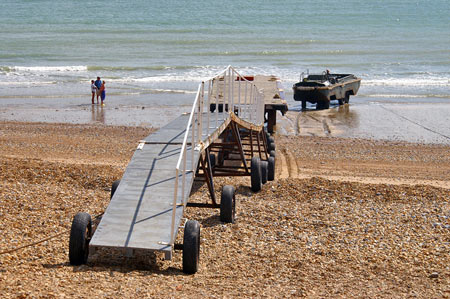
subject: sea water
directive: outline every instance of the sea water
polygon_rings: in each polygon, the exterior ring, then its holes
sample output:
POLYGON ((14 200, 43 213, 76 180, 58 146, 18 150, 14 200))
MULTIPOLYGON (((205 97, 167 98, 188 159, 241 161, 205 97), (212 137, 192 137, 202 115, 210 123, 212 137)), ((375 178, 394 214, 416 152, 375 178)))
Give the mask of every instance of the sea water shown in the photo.
POLYGON ((291 87, 298 79, 301 72, 320 73, 327 69, 334 73, 352 73, 363 79, 358 98, 365 101, 426 102, 450 102, 450 0, 388 0, 368 1, 352 0, 330 1, 321 0, 311 1, 296 0, 274 1, 239 1, 235 0, 207 1, 100 0, 92 1, 0 0, 0 104, 26 99, 27 105, 46 101, 59 103, 79 98, 89 104, 90 80, 100 76, 107 83, 107 101, 116 98, 126 102, 135 99, 169 105, 190 105, 200 82, 214 75, 228 65, 232 65, 242 74, 266 74, 280 77, 287 92, 288 101, 292 99, 291 87))

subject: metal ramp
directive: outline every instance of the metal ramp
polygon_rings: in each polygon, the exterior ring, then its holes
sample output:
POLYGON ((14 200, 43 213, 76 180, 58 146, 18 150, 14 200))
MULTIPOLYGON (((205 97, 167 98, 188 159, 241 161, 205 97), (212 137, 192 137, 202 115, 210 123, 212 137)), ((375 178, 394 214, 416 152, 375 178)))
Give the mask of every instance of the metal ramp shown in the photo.
MULTIPOLYGON (((172 251, 171 238, 174 188, 176 180, 175 169, 181 152, 186 129, 189 119, 189 115, 182 115, 140 142, 131 160, 126 169, 119 185, 112 198, 90 243, 90 247, 114 247, 128 250, 143 249, 164 252, 167 260, 171 258, 172 251)), ((183 198, 188 198, 194 179, 194 171, 188 170, 185 174, 185 184, 184 193, 182 184, 178 184, 174 227, 180 226, 183 213, 183 198)), ((191 165, 199 165, 200 151, 192 151, 192 146, 188 144, 186 150, 186 164, 191 165)), ((218 116, 220 120, 219 127, 212 133, 219 134, 230 115, 222 113, 218 116)), ((210 118, 209 126, 205 126, 202 133, 202 140, 208 136, 206 129, 216 127, 216 119, 210 118)), ((188 133, 188 140, 192 138, 192 129, 188 133)))
POLYGON ((158 251, 164 252, 166 259, 171 259, 173 249, 183 249, 183 272, 192 273, 197 272, 200 243, 200 227, 197 221, 190 220, 181 225, 186 206, 220 208, 221 220, 228 222, 234 222, 235 204, 235 189, 231 186, 224 187, 220 204, 215 199, 213 176, 251 176, 252 190, 259 191, 263 182, 262 172, 267 176, 268 169, 274 173, 274 157, 269 155, 269 151, 274 148, 274 143, 270 143, 264 130, 264 97, 255 84, 238 74, 231 66, 218 75, 200 84, 190 114, 182 115, 140 142, 117 188, 112 190, 112 198, 93 236, 90 214, 78 212, 72 223, 69 246, 69 260, 72 265, 87 263, 89 251, 105 247, 121 249, 129 256, 136 250, 158 251), (195 177, 203 178, 208 185, 212 204, 188 203, 190 193, 195 177), (184 238, 182 246, 174 243, 180 227, 184 228, 184 238))

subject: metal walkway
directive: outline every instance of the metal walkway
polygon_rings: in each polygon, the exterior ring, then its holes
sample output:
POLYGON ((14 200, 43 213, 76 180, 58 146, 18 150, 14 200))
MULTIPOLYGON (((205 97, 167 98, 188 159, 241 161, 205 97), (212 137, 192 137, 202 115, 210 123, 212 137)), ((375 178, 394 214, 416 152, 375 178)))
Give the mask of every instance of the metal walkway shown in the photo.
POLYGON ((136 249, 165 252, 166 259, 171 259, 177 232, 180 226, 200 159, 210 145, 217 141, 219 137, 232 122, 250 130, 262 131, 264 122, 264 99, 254 84, 245 80, 229 66, 224 72, 209 80, 200 84, 191 113, 181 116, 140 142, 89 244, 89 248, 110 247, 119 248, 131 252, 136 249), (226 105, 227 108, 211 112, 210 108, 213 103, 226 105), (237 90, 245 87, 245 96, 235 97, 237 90), (221 81, 220 85, 214 83, 221 81))

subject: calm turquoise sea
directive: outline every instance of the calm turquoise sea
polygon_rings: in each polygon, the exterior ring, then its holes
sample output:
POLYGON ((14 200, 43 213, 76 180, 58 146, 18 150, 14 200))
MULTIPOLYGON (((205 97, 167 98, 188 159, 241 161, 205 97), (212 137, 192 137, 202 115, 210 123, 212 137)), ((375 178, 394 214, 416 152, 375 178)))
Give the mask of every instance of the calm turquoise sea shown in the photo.
POLYGON ((298 78, 301 72, 320 73, 327 68, 334 72, 353 73, 363 78, 360 95, 369 98, 415 98, 422 99, 437 98, 450 102, 450 0, 378 0, 374 1, 348 0, 332 1, 274 0, 246 1, 227 0, 217 1, 131 0, 62 1, 44 0, 0 0, 0 98, 44 98, 85 97, 89 92, 89 80, 99 75, 107 82, 109 96, 147 95, 166 93, 190 95, 195 92, 200 81, 213 75, 228 65, 232 65, 245 74, 272 74, 281 77, 287 91, 298 78))

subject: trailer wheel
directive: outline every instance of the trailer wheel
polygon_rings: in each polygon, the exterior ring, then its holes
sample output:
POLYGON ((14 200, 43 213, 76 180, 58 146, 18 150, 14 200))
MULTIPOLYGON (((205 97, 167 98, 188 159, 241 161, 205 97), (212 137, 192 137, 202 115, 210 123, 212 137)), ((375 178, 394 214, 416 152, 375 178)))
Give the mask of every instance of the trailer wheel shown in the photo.
POLYGON ((271 151, 275 151, 276 147, 274 142, 272 142, 268 144, 268 148, 269 154, 271 151))
POLYGON ((75 215, 73 219, 70 233, 69 248, 69 260, 71 265, 78 265, 85 264, 87 261, 89 253, 89 243, 91 238, 92 232, 92 224, 91 217, 88 213, 80 212, 75 215))
POLYGON ((220 211, 220 219, 222 222, 229 223, 234 223, 235 217, 235 204, 236 206, 235 197, 235 189, 232 185, 227 185, 223 187, 221 196, 220 211))
POLYGON ((194 220, 188 220, 185 225, 184 231, 183 244, 183 272, 189 274, 195 274, 198 270, 199 259, 200 247, 200 226, 198 222, 194 220))
POLYGON ((338 99, 338 101, 339 105, 343 105, 344 103, 344 99, 338 99))
POLYGON ((211 168, 214 168, 216 165, 216 158, 215 154, 210 154, 210 158, 211 166, 210 164, 211 168))
POLYGON ((276 142, 275 141, 274 137, 270 136, 267 141, 268 144, 272 143, 276 142))
POLYGON ((266 184, 268 179, 268 161, 261 161, 261 172, 262 184, 266 184))
POLYGON ((251 188, 253 192, 257 192, 261 190, 261 183, 262 181, 261 176, 262 178, 261 171, 261 161, 259 157, 254 156, 251 160, 251 188))
POLYGON ((268 161, 268 179, 269 181, 273 181, 275 177, 275 159, 272 155, 270 158, 269 156, 267 163, 268 161))
POLYGON ((117 180, 113 182, 111 189, 110 199, 112 199, 113 196, 120 183, 121 180, 117 180))
POLYGON ((276 154, 275 150, 271 150, 269 153, 270 157, 274 157, 274 159, 276 155, 275 152, 276 154))

